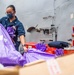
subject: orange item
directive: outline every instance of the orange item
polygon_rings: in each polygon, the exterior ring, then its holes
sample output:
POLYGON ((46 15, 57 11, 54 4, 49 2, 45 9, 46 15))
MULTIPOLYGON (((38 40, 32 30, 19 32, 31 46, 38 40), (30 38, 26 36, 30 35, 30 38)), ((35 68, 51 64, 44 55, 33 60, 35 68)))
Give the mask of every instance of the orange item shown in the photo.
POLYGON ((56 48, 50 47, 47 45, 47 47, 46 52, 51 54, 55 54, 55 52, 56 48))
POLYGON ((64 55, 66 55, 74 53, 74 50, 64 50, 64 55))
POLYGON ((26 45, 27 48, 31 47, 32 48, 36 48, 36 45, 35 47, 36 43, 34 42, 27 42, 26 45))

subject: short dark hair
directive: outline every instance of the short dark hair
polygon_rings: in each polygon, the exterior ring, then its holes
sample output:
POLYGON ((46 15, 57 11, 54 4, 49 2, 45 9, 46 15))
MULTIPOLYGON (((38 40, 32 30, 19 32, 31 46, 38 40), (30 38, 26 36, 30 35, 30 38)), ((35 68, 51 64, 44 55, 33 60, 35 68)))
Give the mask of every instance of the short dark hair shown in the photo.
POLYGON ((11 7, 12 8, 15 13, 16 11, 15 6, 13 5, 9 5, 7 8, 11 7))

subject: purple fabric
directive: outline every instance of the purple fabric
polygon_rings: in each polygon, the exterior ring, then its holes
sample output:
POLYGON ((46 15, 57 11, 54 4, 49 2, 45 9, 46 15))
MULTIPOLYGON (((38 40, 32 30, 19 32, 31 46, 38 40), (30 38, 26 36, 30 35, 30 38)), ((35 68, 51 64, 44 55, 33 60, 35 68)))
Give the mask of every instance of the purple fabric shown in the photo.
POLYGON ((26 54, 25 52, 23 57, 19 52, 16 51, 14 46, 9 35, 3 26, 0 24, 0 63, 6 66, 7 66, 11 65, 10 66, 14 65, 18 65, 22 66, 27 63, 29 63, 33 61, 35 61, 41 59, 47 60, 48 59, 54 58, 54 55, 45 53, 45 51, 44 53, 42 49, 42 51, 35 49, 29 49, 27 53, 26 54))
POLYGON ((55 56, 60 56, 64 55, 64 50, 62 49, 56 49, 55 54, 57 55, 55 56))
POLYGON ((37 45, 36 43, 36 49, 40 50, 44 52, 46 49, 46 45, 42 43, 38 43, 37 45))
POLYGON ((15 37, 15 29, 12 25, 12 27, 7 27, 7 31, 12 39, 13 38, 15 37))
POLYGON ((25 64, 25 59, 23 57, 20 53, 16 51, 14 46, 9 35, 3 26, 0 24, 0 63, 5 64, 12 65, 10 64, 23 65, 24 62, 25 64))
POLYGON ((27 53, 24 53, 24 58, 25 58, 27 63, 28 63, 41 59, 46 60, 56 57, 52 54, 49 54, 36 49, 29 49, 27 53))

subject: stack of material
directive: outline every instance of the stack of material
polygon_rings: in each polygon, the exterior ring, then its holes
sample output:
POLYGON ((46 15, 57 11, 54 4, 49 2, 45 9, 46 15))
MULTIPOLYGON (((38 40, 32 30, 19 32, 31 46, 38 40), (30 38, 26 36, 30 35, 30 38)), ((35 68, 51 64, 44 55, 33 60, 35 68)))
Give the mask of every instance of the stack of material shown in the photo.
POLYGON ((52 59, 48 61, 50 62, 42 60, 37 61, 27 64, 23 67, 18 68, 20 67, 5 68, 0 70, 0 75, 74 75, 74 62, 73 57, 74 59, 74 54, 66 56, 64 56, 56 59, 52 59))

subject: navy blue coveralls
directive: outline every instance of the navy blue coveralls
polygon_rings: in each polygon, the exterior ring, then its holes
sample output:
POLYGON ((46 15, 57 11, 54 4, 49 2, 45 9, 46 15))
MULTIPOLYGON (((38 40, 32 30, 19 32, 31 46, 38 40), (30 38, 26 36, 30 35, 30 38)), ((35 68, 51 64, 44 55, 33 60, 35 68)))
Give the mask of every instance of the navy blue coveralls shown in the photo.
POLYGON ((16 49, 17 50, 18 50, 20 42, 18 41, 18 37, 22 35, 26 36, 25 35, 25 31, 23 25, 18 19, 16 16, 16 19, 14 21, 10 22, 8 18, 9 17, 4 17, 0 19, 0 23, 5 27, 6 30, 8 28, 6 27, 15 26, 16 30, 15 31, 15 37, 13 38, 14 42, 15 43, 13 43, 16 49))

